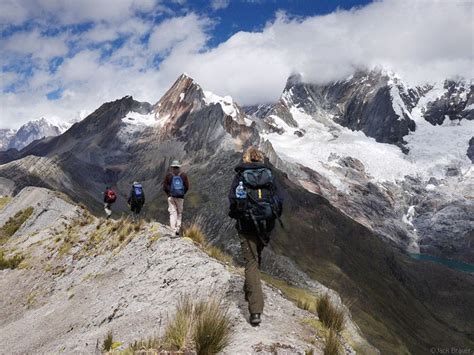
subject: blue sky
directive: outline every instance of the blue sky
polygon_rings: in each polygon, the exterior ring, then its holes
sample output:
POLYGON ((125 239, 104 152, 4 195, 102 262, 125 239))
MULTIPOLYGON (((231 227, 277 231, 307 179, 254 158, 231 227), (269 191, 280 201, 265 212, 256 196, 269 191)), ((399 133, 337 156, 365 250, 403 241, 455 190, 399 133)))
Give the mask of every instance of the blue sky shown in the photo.
POLYGON ((0 127, 15 127, 28 120, 45 117, 58 121, 76 119, 89 113, 103 103, 129 94, 140 100, 156 102, 181 72, 187 72, 205 88, 223 96, 230 95, 241 104, 250 104, 277 100, 288 76, 295 72, 301 72, 306 80, 318 83, 345 78, 358 69, 380 67, 398 72, 415 83, 456 76, 472 77, 472 1, 387 0, 372 1, 352 0, 173 0, 0 0, 0 30, 1 70, 0 127))

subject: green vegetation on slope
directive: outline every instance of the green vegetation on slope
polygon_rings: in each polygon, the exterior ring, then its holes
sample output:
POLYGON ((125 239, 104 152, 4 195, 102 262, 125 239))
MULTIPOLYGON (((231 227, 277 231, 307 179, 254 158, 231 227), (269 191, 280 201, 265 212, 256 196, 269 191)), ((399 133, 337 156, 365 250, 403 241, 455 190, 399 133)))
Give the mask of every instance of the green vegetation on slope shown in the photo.
POLYGON ((3 196, 5 197, 0 197, 0 210, 1 210, 11 201, 11 197, 9 196, 3 196))
POLYGON ((18 211, 14 216, 9 218, 5 224, 0 228, 0 245, 5 243, 9 238, 15 234, 15 233, 32 214, 34 210, 33 207, 28 207, 28 208, 18 211))
POLYGON ((23 255, 19 254, 15 254, 15 255, 9 258, 5 256, 5 253, 3 249, 0 249, 0 270, 7 269, 14 269, 18 267, 19 265, 24 259, 23 255))

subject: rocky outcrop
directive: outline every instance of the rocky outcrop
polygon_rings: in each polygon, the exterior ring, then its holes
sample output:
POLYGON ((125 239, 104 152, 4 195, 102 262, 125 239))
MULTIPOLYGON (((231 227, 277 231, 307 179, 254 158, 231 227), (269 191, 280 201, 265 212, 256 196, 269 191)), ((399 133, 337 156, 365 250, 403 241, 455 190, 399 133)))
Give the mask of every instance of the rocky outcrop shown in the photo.
POLYGON ((463 119, 474 120, 474 99, 473 92, 474 86, 470 85, 463 81, 458 82, 452 81, 447 81, 443 84, 446 91, 442 96, 429 103, 423 117, 433 125, 441 125, 447 117, 451 120, 458 120, 463 119))
POLYGON ((33 207, 33 211, 28 219, 12 237, 13 238, 29 234, 36 233, 62 220, 67 220, 79 216, 81 209, 76 206, 72 201, 67 201, 67 197, 61 193, 52 191, 44 188, 34 187, 26 187, 0 212, 0 226, 3 226, 9 218, 13 217, 19 212, 29 207, 33 207))

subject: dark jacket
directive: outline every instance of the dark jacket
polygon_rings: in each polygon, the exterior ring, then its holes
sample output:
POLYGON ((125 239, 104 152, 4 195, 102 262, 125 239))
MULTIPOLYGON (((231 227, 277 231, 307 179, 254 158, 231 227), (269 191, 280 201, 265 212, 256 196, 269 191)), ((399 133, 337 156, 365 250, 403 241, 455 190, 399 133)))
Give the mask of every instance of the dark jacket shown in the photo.
MULTIPOLYGON (((169 198, 171 195, 171 187, 172 179, 174 175, 171 171, 165 176, 162 186, 163 184, 163 190, 167 195, 169 198)), ((180 172, 180 176, 182 177, 184 186, 184 191, 186 194, 189 189, 189 182, 187 174, 183 172, 180 172)))
POLYGON ((142 189, 142 195, 143 197, 141 201, 137 201, 135 194, 134 187, 132 186, 128 199, 128 204, 132 206, 136 206, 138 205, 143 206, 145 202, 145 195, 143 187, 142 189))
MULTIPOLYGON (((254 163, 242 163, 235 167, 236 174, 231 185, 228 195, 230 205, 229 208, 229 216, 237 220, 236 227, 239 233, 257 235, 258 231, 254 222, 250 218, 243 216, 237 210, 237 201, 235 191, 241 180, 240 174, 245 170, 252 169, 258 169, 264 167, 271 170, 272 169, 263 163, 252 162, 254 163)), ((281 215, 282 209, 282 200, 276 180, 274 182, 274 192, 277 198, 278 202, 279 215, 281 215)), ((271 232, 273 230, 275 223, 275 218, 266 222, 267 232, 271 232)))

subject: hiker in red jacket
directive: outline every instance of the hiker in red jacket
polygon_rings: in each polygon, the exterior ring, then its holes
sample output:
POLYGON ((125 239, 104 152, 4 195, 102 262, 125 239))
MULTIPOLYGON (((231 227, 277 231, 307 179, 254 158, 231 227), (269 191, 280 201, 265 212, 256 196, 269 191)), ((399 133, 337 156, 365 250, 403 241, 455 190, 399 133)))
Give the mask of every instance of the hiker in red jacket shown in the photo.
POLYGON ((107 217, 105 218, 109 219, 111 217, 112 213, 111 207, 113 203, 115 203, 117 197, 115 191, 109 186, 107 186, 103 196, 104 204, 104 209, 107 217))
POLYGON ((169 173, 165 177, 163 183, 163 191, 168 195, 168 209, 170 216, 170 226, 177 237, 180 233, 184 201, 184 197, 189 188, 189 183, 187 175, 180 169, 181 165, 178 160, 173 160, 170 166, 171 168, 169 173))

